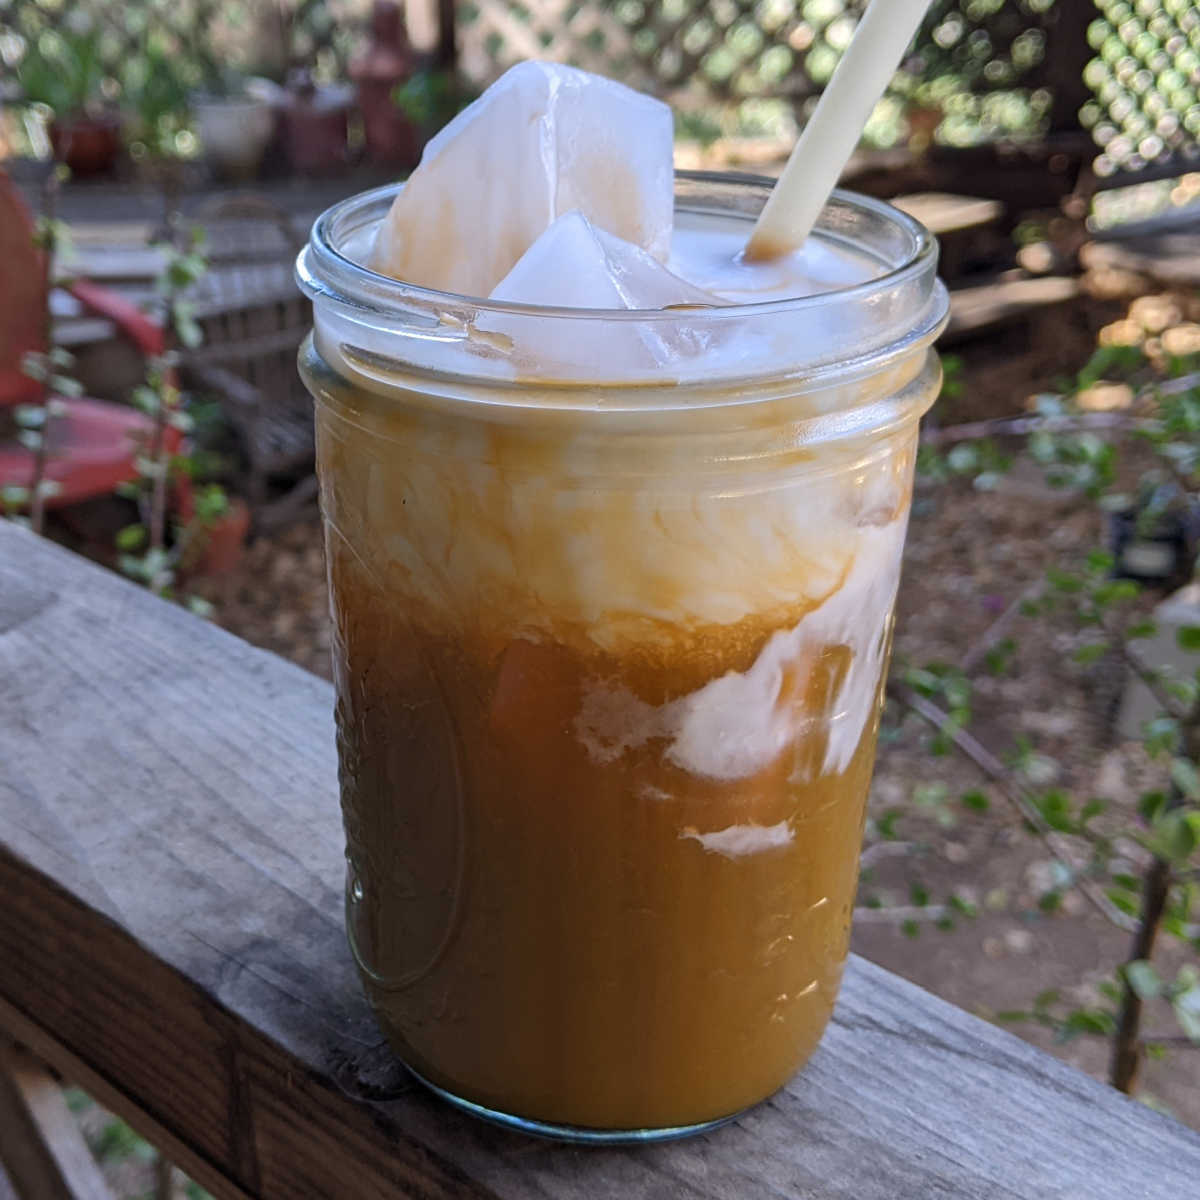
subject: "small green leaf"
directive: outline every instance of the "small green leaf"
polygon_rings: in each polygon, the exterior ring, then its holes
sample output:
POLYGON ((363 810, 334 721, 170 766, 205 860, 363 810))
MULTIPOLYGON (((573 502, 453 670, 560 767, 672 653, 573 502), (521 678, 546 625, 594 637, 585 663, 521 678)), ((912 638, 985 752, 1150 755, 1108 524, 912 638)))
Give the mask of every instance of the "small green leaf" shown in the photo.
POLYGON ((1132 622, 1125 631, 1125 637, 1130 640, 1152 637, 1157 633, 1157 626, 1155 622, 1150 620, 1132 622))
POLYGON ((1161 791, 1151 791, 1143 794, 1138 803, 1138 810, 1143 819, 1149 823, 1153 823, 1164 809, 1167 802, 1167 795, 1161 791))
POLYGON ((1172 761, 1171 768, 1171 778, 1182 794, 1193 801, 1200 801, 1200 775, 1195 764, 1188 759, 1182 758, 1177 758, 1172 761))
POLYGON ((1196 848, 1198 833, 1196 826, 1187 819, 1188 814, 1178 810, 1172 810, 1164 813, 1155 820, 1151 836, 1148 840, 1149 847, 1156 856, 1169 862, 1182 863, 1187 861, 1196 848))
POLYGON ((914 804, 920 807, 936 807, 944 802, 948 794, 948 786, 941 782, 932 782, 934 783, 921 784, 914 788, 912 796, 914 804))
POLYGON ((21 372, 27 377, 37 382, 45 382, 50 374, 50 368, 46 356, 36 352, 28 352, 21 358, 21 372))
POLYGON ((1192 625, 1179 628, 1177 632, 1178 644, 1184 649, 1190 651, 1200 651, 1200 626, 1192 625))
POLYGON ((953 447, 946 456, 946 461, 953 472, 960 474, 966 474, 976 469, 979 465, 979 454, 975 447, 968 443, 964 442, 953 447))
POLYGON ((1010 668, 1016 649, 1016 642, 1011 638, 1004 638, 989 649, 985 655, 985 663, 990 674, 995 675, 1000 675, 1010 668))
POLYGON ((1092 1010, 1078 1009, 1069 1014, 1064 1023, 1064 1033, 1069 1036, 1080 1033, 1107 1036, 1115 1030, 1115 1021, 1111 1013, 1103 1010, 1092 1010))
POLYGON ((965 792, 961 798, 962 805, 972 811, 983 813, 989 810, 990 803, 986 794, 979 790, 965 792))
POLYGON ((1094 602, 1101 608, 1105 608, 1115 604, 1135 599, 1141 592, 1140 586, 1132 580, 1120 579, 1105 583, 1095 588, 1092 594, 1094 602))
POLYGON ((896 840, 897 836, 896 823, 901 815, 901 809, 891 809, 876 820, 876 829, 882 839, 887 840, 896 840))
POLYGON ((1060 909, 1062 901, 1062 893, 1056 890, 1052 890, 1042 894, 1038 901, 1038 906, 1041 911, 1047 914, 1052 914, 1060 909))
POLYGON ((147 532, 144 526, 140 524, 129 524, 117 532, 115 539, 115 544, 119 550, 131 552, 140 549, 146 541, 147 532))
POLYGON ((909 919, 903 922, 901 926, 902 933, 907 937, 912 938, 917 938, 921 932, 918 923, 914 920, 909 919))
POLYGON ((77 380, 69 376, 61 375, 54 375, 49 382, 49 386, 57 395, 70 398, 76 398, 83 394, 82 384, 77 380))
POLYGON ((908 668, 904 674, 904 681, 915 690, 927 697, 936 696, 940 690, 940 680, 939 676, 930 671, 918 668, 908 668))
POLYGON ((930 898, 928 890, 918 882, 915 881, 910 884, 910 899, 912 904, 919 907, 923 907, 927 905, 930 898))
POLYGON ((1060 832, 1069 832, 1075 827, 1070 812, 1070 803, 1067 794, 1058 789, 1052 789, 1039 796, 1034 797, 1033 801, 1046 823, 1053 829, 1060 832))
POLYGON ((156 390, 146 385, 141 385, 133 390, 131 397, 134 405, 142 411, 152 415, 156 413, 160 406, 160 397, 156 390))
POLYGON ((1200 1043, 1200 989, 1194 986, 1175 996, 1173 1007, 1176 1018, 1185 1035, 1194 1042, 1200 1043))
POLYGON ((1109 642, 1105 640, 1080 646, 1072 655, 1073 660, 1077 663, 1085 666, 1092 665, 1104 656, 1109 651, 1109 642))
POLYGON ((190 318, 182 318, 176 317, 174 324, 176 333, 181 343, 189 349, 195 349, 203 343, 203 332, 197 322, 190 318))
POLYGON ((13 411, 13 417, 17 425, 25 429, 41 429, 45 424, 47 417, 46 409, 40 405, 31 405, 23 404, 16 407, 13 411))
POLYGON ((1175 718, 1163 715, 1147 722, 1143 728, 1143 743, 1148 753, 1153 757, 1174 750, 1178 742, 1179 734, 1179 724, 1175 718))
POLYGON ((120 554, 118 558, 118 568, 126 575, 135 580, 144 580, 148 578, 148 574, 144 560, 136 555, 128 554, 120 554))
POLYGON ((192 595, 187 598, 186 606, 193 614, 204 619, 211 619, 215 612, 215 607, 205 598, 196 595, 192 595))
POLYGON ((1046 571, 1046 577, 1049 583, 1057 590, 1068 594, 1081 592, 1084 583, 1077 577, 1057 568, 1051 567, 1046 571))
POLYGON ((1162 981, 1152 963, 1145 960, 1137 960, 1129 963, 1124 967, 1124 975, 1131 988, 1142 999, 1150 999, 1158 996, 1162 990, 1162 981))

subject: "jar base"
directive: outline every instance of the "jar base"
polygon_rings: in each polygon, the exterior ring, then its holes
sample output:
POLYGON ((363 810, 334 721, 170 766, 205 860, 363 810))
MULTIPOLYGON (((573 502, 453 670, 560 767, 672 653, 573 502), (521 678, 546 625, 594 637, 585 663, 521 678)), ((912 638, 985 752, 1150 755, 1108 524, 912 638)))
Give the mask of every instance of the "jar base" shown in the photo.
POLYGON ((738 1118, 744 1110, 708 1121, 688 1125, 638 1129, 603 1129, 560 1124, 523 1117, 497 1110, 459 1096, 433 1083, 405 1063, 408 1071, 428 1090, 457 1108, 487 1122, 515 1131, 549 1140, 579 1144, 615 1146, 667 1142, 702 1134, 718 1128, 738 1118))

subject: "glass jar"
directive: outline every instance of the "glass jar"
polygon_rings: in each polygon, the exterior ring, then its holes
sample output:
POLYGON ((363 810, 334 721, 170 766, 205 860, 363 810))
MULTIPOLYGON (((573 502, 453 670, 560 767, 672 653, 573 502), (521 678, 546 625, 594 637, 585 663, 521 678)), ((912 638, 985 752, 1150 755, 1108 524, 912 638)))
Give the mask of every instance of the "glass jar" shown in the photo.
MULTIPOLYGON (((808 1059, 828 1022, 844 965, 921 415, 936 395, 941 374, 931 345, 947 317, 933 240, 916 222, 879 201, 835 193, 817 230, 822 240, 874 263, 873 280, 807 299, 648 313, 546 309, 476 300, 415 288, 364 269, 373 231, 396 193, 390 187, 349 199, 321 217, 297 266, 316 324, 300 364, 316 403, 318 459, 333 614, 338 738, 347 847, 347 930, 365 989, 385 1035, 417 1076, 460 1106, 523 1128, 587 1140, 654 1139, 707 1128, 772 1094, 808 1059)), ((721 221, 748 232, 771 184, 742 177, 682 175, 676 191, 678 220, 721 221)))

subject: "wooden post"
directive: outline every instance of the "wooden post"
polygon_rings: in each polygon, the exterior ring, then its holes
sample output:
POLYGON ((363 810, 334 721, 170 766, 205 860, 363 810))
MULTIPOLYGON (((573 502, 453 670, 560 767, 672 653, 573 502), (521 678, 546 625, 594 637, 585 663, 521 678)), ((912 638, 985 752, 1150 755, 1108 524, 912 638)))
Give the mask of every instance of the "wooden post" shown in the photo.
POLYGON ((1051 134, 1077 132, 1082 128, 1078 112, 1092 95, 1083 78, 1084 70, 1094 54, 1087 40, 1087 28, 1099 15, 1094 0, 1057 0, 1055 8, 1056 19, 1048 34, 1043 71, 1044 83, 1053 90, 1050 116, 1050 130, 1051 134))
POLYGON ((456 12, 456 0, 437 0, 437 12, 438 34, 436 53, 436 63, 440 69, 453 72, 457 67, 456 12))

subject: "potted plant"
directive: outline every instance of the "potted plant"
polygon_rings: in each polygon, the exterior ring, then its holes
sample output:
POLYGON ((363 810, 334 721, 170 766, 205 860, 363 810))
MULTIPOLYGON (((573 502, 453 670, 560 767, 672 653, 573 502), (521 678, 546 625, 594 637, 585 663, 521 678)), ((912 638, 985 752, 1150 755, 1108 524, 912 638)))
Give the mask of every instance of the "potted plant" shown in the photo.
POLYGON ((211 65, 205 73, 203 89, 193 94, 190 105, 205 157, 215 174, 226 178, 245 179, 254 177, 275 128, 275 109, 282 101, 282 89, 268 80, 252 79, 226 68, 211 65))
POLYGON ((121 77, 123 104, 126 113, 125 134, 131 155, 137 162, 169 160, 189 156, 196 140, 189 129, 188 90, 178 71, 169 48, 158 39, 149 38, 128 61, 121 77))
POLYGON ((49 29, 28 40, 15 74, 25 101, 47 107, 52 113, 48 130, 55 157, 64 162, 77 175, 97 174, 110 169, 120 149, 121 120, 104 98, 102 88, 106 75, 100 52, 100 36, 85 13, 74 13, 57 29, 49 29))

